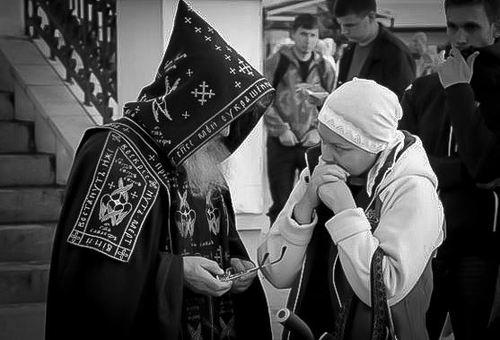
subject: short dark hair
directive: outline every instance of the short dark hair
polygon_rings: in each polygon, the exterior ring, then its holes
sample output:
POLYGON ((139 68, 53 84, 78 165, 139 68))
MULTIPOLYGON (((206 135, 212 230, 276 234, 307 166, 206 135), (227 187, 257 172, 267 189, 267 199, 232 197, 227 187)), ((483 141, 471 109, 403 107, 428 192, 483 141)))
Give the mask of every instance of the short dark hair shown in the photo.
POLYGON ((375 0, 336 0, 334 7, 334 17, 341 17, 346 16, 352 14, 359 15, 363 15, 367 14, 372 11, 377 12, 377 6, 375 0))
POLYGON ((449 7, 468 6, 479 5, 483 5, 487 16, 491 24, 492 23, 497 22, 500 18, 500 0, 444 0, 444 7, 446 11, 449 7))
POLYGON ((311 14, 307 13, 303 14, 299 14, 295 19, 292 25, 292 32, 298 31, 297 30, 301 27, 305 29, 315 29, 319 28, 319 21, 317 17, 311 14))

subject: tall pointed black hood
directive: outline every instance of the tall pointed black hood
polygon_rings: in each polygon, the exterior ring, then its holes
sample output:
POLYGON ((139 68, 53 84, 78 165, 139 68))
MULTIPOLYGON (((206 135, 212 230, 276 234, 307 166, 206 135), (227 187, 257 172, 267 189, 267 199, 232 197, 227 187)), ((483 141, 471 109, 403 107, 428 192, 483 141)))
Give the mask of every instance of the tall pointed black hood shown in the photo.
POLYGON ((124 115, 142 126, 168 158, 174 166, 179 166, 187 158, 227 126, 231 124, 231 132, 225 141, 231 151, 235 150, 248 135, 271 102, 274 96, 274 90, 269 82, 240 55, 222 39, 220 35, 182 0, 180 0, 170 41, 153 83, 142 89, 137 102, 127 103, 124 108, 124 115))

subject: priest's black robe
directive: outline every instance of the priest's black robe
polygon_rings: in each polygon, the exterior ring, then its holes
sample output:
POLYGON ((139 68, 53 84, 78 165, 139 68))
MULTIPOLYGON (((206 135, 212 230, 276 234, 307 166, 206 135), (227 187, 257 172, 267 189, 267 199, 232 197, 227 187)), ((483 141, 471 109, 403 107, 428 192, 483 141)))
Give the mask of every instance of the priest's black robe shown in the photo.
MULTIPOLYGON (((173 237, 179 237, 172 214, 175 189, 166 187, 147 170, 148 164, 140 149, 124 137, 109 129, 97 129, 87 133, 77 153, 68 184, 66 197, 55 238, 50 276, 47 311, 46 340, 63 339, 181 339, 183 324, 183 302, 185 295, 182 260, 173 237), (141 192, 129 190, 126 202, 122 198, 122 216, 116 214, 120 207, 116 206, 106 214, 106 197, 122 187, 122 193, 128 188, 118 181, 123 176, 136 179, 136 187, 145 189, 141 192), (115 244, 122 244, 122 249, 115 248, 115 244), (120 228, 125 223, 128 228, 120 228)), ((230 294, 235 316, 234 324, 238 339, 271 339, 268 309, 261 285, 257 277, 248 290, 239 294, 230 294)), ((228 193, 223 196, 226 204, 229 229, 225 247, 230 257, 249 258, 235 228, 234 214, 228 193)))

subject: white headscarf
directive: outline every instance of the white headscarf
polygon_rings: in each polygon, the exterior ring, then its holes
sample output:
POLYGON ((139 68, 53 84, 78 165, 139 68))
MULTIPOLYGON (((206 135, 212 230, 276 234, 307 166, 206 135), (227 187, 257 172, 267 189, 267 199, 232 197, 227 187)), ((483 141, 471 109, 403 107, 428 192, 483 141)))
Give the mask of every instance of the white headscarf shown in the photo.
POLYGON ((387 88, 371 80, 355 78, 341 86, 328 96, 318 116, 318 120, 334 132, 365 151, 376 154, 386 149, 387 146, 393 142, 397 135, 398 122, 402 115, 402 109, 399 103, 397 95, 387 88))

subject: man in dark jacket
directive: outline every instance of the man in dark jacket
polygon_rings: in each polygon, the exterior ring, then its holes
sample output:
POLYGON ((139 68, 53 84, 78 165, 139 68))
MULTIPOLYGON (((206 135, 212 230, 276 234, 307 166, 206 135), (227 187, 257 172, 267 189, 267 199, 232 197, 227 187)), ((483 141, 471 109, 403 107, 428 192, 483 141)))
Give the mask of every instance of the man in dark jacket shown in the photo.
POLYGON ((420 136, 429 155, 431 164, 439 179, 440 195, 444 206, 447 223, 447 238, 434 261, 435 289, 428 315, 428 327, 431 339, 438 340, 447 311, 450 315, 455 339, 498 339, 500 334, 493 334, 493 327, 498 327, 498 315, 491 313, 498 267, 498 210, 499 200, 497 188, 500 176, 500 62, 500 45, 493 42, 498 35, 498 28, 495 24, 500 16, 500 2, 496 0, 445 0, 445 7, 448 29, 448 35, 452 48, 449 58, 438 69, 438 73, 417 79, 406 92, 403 99, 404 115, 399 127, 420 136))
POLYGON ((400 99, 405 89, 415 78, 415 64, 410 51, 406 45, 376 21, 376 0, 337 0, 334 9, 334 14, 341 28, 341 33, 351 42, 344 51, 339 66, 338 86, 356 77, 374 80, 378 83, 392 90, 400 99))
POLYGON ((180 1, 170 42, 154 82, 142 90, 138 101, 125 104, 124 118, 86 132, 77 152, 68 185, 66 198, 57 229, 51 266, 47 309, 46 340, 73 339, 149 339, 271 339, 269 316, 263 289, 254 274, 248 274, 234 281, 224 280, 224 270, 231 268, 238 273, 254 267, 237 232, 229 191, 218 166, 243 140, 255 125, 272 99, 273 87, 220 37, 218 33, 182 1, 180 1))

